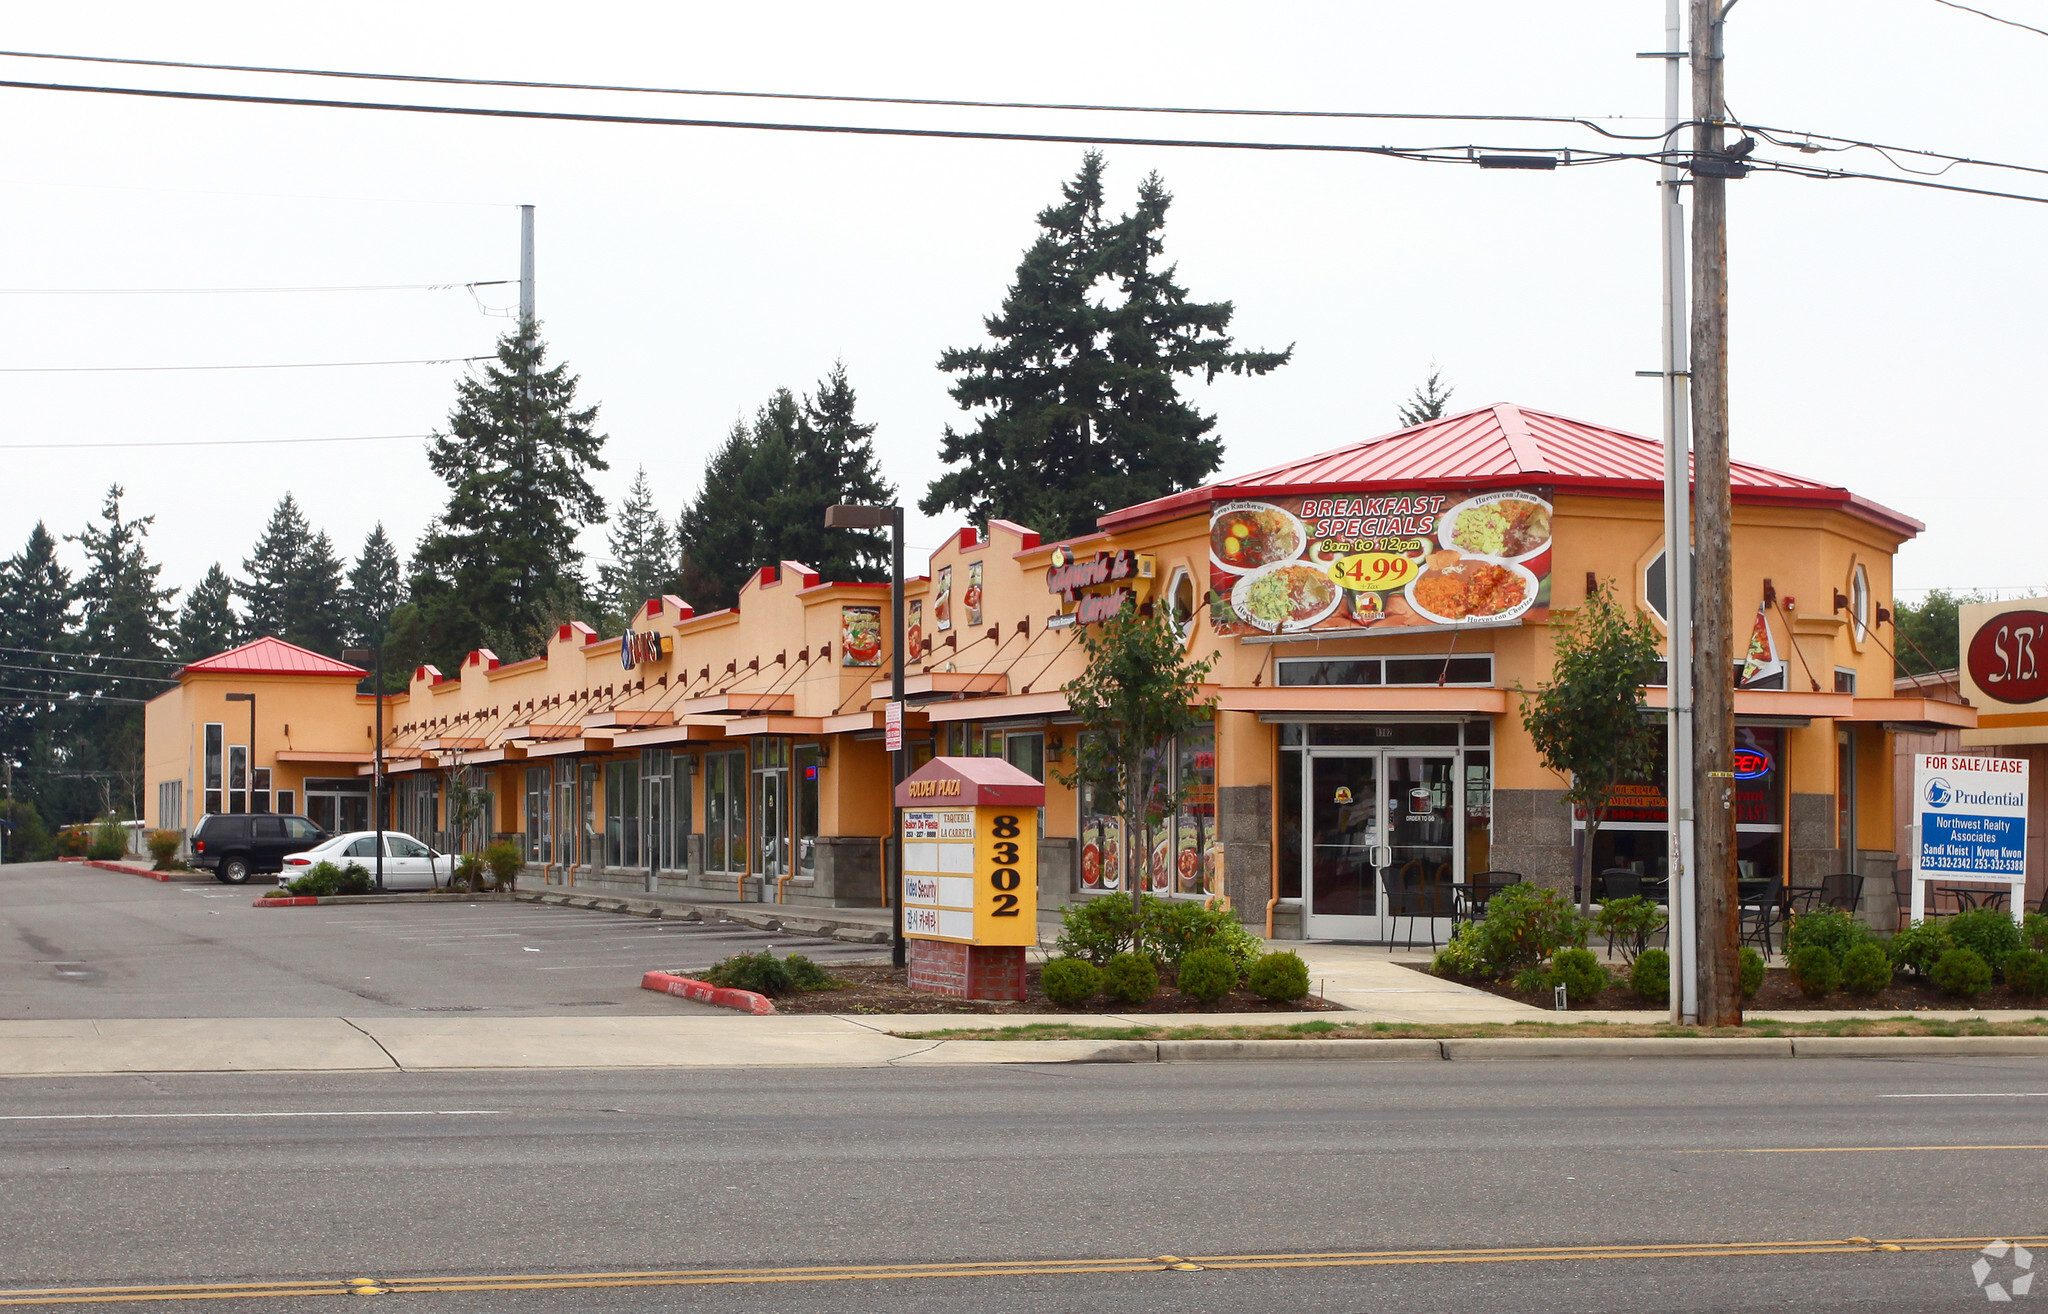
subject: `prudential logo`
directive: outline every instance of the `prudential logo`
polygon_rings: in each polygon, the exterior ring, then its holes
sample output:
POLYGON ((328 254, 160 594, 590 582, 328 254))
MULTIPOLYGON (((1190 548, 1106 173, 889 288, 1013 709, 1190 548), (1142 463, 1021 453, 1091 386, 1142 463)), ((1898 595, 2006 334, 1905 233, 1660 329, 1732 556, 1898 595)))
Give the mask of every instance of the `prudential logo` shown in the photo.
POLYGON ((1998 1240, 1983 1248, 1970 1269, 1977 1286, 1991 1303, 2003 1303, 2029 1294, 2033 1278, 2031 1253, 2023 1247, 1998 1240))
POLYGON ((1925 789, 1925 799, 1929 806, 1938 808, 1947 806, 1952 800, 1953 794, 1947 781, 1939 776, 1928 780, 1925 789))

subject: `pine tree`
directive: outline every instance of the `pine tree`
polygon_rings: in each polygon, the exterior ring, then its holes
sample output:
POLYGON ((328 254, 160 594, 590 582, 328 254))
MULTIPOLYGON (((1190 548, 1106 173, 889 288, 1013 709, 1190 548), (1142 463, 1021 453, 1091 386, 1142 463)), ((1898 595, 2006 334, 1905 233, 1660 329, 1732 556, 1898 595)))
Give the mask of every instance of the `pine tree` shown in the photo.
POLYGON ((1452 387, 1442 385, 1438 368, 1433 363, 1425 383, 1417 389, 1410 399, 1398 408, 1397 416, 1402 428, 1414 427, 1426 422, 1442 418, 1447 412, 1448 404, 1454 392, 1452 387))
POLYGON ((1292 347, 1282 352, 1236 351, 1226 331, 1235 309, 1231 302, 1193 303, 1170 265, 1159 267, 1164 221, 1172 199, 1155 173, 1140 185, 1137 210, 1111 222, 1103 217, 1103 156, 1091 150, 1074 180, 1062 185, 1062 202, 1039 213, 1040 236, 1026 252, 999 313, 984 322, 994 344, 942 352, 938 368, 957 377, 949 392, 963 410, 982 412, 972 432, 945 431, 940 458, 954 468, 931 484, 919 507, 928 515, 956 508, 978 521, 1001 517, 1025 523, 1053 539, 1092 532, 1101 512, 1193 486, 1220 465, 1221 441, 1211 435, 1216 421, 1179 399, 1176 377, 1265 374, 1291 360, 1292 347))
POLYGON ((832 373, 819 382, 817 393, 803 397, 801 421, 791 439, 795 478, 777 504, 774 522, 782 527, 778 557, 803 561, 818 571, 823 579, 836 582, 883 582, 890 576, 890 537, 885 531, 853 531, 823 528, 824 511, 836 503, 891 505, 898 491, 882 476, 873 446, 875 423, 862 423, 856 416, 856 396, 842 362, 835 362, 832 373))
POLYGON ((289 491, 281 500, 243 567, 249 576, 238 587, 248 606, 247 631, 250 637, 270 635, 331 656, 341 650, 343 633, 341 566, 327 534, 314 531, 289 491))
POLYGON ((599 597, 612 633, 627 626, 644 601, 677 590, 678 553, 674 533, 658 509, 643 466, 636 470, 636 475, 606 534, 611 560, 599 566, 599 597))
POLYGON ((233 583, 221 565, 216 561, 197 585, 188 592, 177 621, 174 657, 185 662, 197 661, 233 647, 241 630, 241 623, 232 608, 233 583))
POLYGON ((534 323, 525 322, 498 342, 496 363, 483 368, 484 379, 463 379, 446 433, 433 436, 428 452, 430 466, 450 487, 447 506, 415 550, 409 591, 427 638, 428 658, 451 672, 468 650, 496 642, 509 650, 545 629, 566 601, 579 606, 585 590, 576 538, 586 525, 605 520, 605 505, 588 480, 591 472, 609 469, 601 455, 606 438, 593 428, 598 408, 575 409, 576 378, 562 365, 545 368, 545 349, 534 323))
POLYGON ((343 591, 347 620, 347 641, 350 647, 373 648, 382 644, 392 614, 404 600, 403 567, 395 548, 380 521, 373 527, 347 576, 343 591))
MULTIPOLYGON (((88 525, 80 534, 66 538, 82 547, 88 563, 77 589, 83 603, 76 648, 80 660, 96 669, 129 673, 153 669, 125 659, 162 658, 174 631, 175 609, 171 603, 178 589, 157 587, 162 565, 149 561, 145 543, 153 515, 124 520, 121 513, 122 486, 111 484, 100 511, 105 525, 88 525)), ((163 687, 152 680, 97 677, 80 680, 64 761, 78 772, 110 771, 115 776, 108 794, 117 805, 132 809, 139 804, 143 762, 142 707, 103 700, 115 697, 147 699, 163 687)), ((71 792, 60 820, 79 820, 98 811, 102 801, 97 787, 71 792)))
MULTIPOLYGON (((0 643, 10 651, 0 659, 13 666, 46 668, 51 672, 10 670, 4 683, 20 689, 44 691, 48 699, 20 693, 0 694, 0 756, 19 769, 47 755, 62 710, 49 700, 60 697, 69 682, 57 671, 71 665, 72 636, 74 593, 69 572, 58 562, 56 540, 39 520, 20 552, 0 564, 0 643)), ((39 781, 25 779, 17 783, 29 794, 39 793, 39 781)))
POLYGON ((724 444, 713 454, 697 494, 679 517, 677 531, 681 546, 680 594, 700 612, 735 605, 740 587, 757 567, 781 561, 775 503, 796 476, 791 441, 801 414, 794 396, 784 388, 757 412, 752 427, 736 421, 724 444))

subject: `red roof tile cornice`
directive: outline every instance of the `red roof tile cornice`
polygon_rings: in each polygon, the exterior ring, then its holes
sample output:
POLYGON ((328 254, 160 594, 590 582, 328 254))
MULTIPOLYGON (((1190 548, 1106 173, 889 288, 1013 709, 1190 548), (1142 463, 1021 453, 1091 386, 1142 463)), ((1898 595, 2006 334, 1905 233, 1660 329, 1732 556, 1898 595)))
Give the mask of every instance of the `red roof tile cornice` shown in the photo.
POLYGON ((360 679, 369 673, 361 668, 308 650, 274 637, 265 636, 241 646, 189 664, 179 670, 179 676, 196 674, 333 676, 360 679))
MULTIPOLYGON (((1210 504, 1245 497, 1285 496, 1326 489, 1495 487, 1535 484, 1564 491, 1613 496, 1661 496, 1664 448, 1660 441, 1604 426, 1508 404, 1499 404, 1433 421, 1109 513, 1097 521, 1105 531, 1120 531, 1196 512, 1210 504)), ((1740 461, 1731 462, 1731 481, 1736 502, 1839 509, 1907 538, 1920 533, 1924 524, 1839 487, 1740 461)))

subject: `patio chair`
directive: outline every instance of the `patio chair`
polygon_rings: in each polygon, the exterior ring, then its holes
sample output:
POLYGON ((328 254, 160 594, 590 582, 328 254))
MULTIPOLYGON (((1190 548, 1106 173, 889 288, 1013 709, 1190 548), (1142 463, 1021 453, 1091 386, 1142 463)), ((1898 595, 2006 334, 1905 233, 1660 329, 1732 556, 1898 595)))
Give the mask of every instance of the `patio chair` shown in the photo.
POLYGON ((1454 926, 1483 919, 1491 896, 1501 890, 1524 881, 1524 877, 1519 873, 1489 870, 1468 875, 1464 882, 1451 884, 1453 903, 1452 919, 1454 926))
POLYGON ((1643 877, 1630 868, 1609 868, 1599 872, 1595 882, 1596 902, 1602 903, 1615 899, 1641 896, 1643 877))
POLYGON ((1819 888, 1819 904, 1855 915, 1859 908, 1863 895, 1863 876, 1848 871, 1823 875, 1819 888))

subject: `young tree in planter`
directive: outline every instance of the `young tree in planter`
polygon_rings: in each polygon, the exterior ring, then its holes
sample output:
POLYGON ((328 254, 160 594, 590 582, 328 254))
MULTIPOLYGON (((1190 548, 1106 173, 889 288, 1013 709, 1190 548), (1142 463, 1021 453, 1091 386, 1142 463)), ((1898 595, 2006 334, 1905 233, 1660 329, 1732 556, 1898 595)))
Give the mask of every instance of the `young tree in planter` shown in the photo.
POLYGON ((1131 855, 1136 837, 1146 836, 1130 886, 1134 914, 1143 915, 1142 864, 1150 858, 1150 830, 1180 808, 1185 790, 1168 790, 1170 742, 1177 735, 1209 723, 1215 699, 1202 697, 1200 686, 1215 663, 1215 655, 1197 662, 1186 653, 1180 637, 1162 613, 1140 615, 1128 595, 1118 615, 1096 626, 1080 627, 1079 638, 1089 661, 1083 673, 1064 687, 1070 710, 1080 719, 1082 731, 1071 770, 1055 772, 1062 785, 1091 790, 1097 807, 1121 817, 1125 855, 1131 855))
POLYGON ((1586 814, 1585 838, 1576 863, 1580 913, 1590 912, 1592 851, 1617 785, 1625 780, 1646 778, 1654 768, 1658 743, 1658 725, 1642 715, 1645 685, 1655 678, 1659 656, 1657 633, 1640 611, 1626 614, 1614 600, 1611 584, 1603 581, 1568 625, 1559 628, 1554 648, 1551 681, 1533 692, 1523 691, 1522 721, 1546 767, 1567 777, 1566 802, 1586 814))

